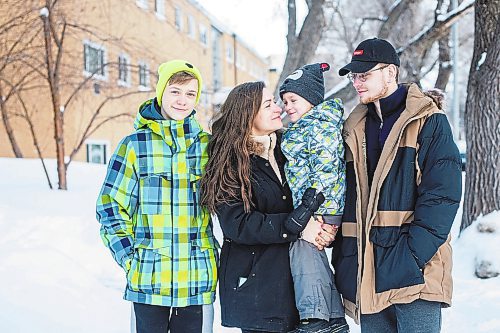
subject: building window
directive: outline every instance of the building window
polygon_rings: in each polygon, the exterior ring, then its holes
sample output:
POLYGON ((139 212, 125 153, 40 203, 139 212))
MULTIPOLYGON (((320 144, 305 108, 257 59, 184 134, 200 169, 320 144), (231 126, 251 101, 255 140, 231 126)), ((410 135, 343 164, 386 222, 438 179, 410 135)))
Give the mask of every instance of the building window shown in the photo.
POLYGON ((92 142, 88 142, 86 143, 87 151, 87 162, 89 163, 106 164, 107 162, 107 148, 108 144, 106 143, 92 142))
POLYGON ((130 71, 129 69, 130 65, 130 61, 128 56, 124 54, 123 54, 118 57, 118 84, 124 86, 129 86, 130 84, 130 71))
POLYGON ((178 31, 182 31, 183 26, 182 23, 182 12, 180 8, 176 7, 175 8, 175 26, 178 31))
POLYGON ((188 30, 187 32, 188 36, 194 39, 195 37, 195 24, 194 17, 190 15, 188 15, 188 30))
POLYGON ((138 66, 139 68, 139 72, 138 70, 139 76, 139 87, 145 89, 149 90, 149 66, 144 62, 140 62, 138 66))
POLYGON ((143 9, 148 9, 148 0, 136 0, 136 2, 137 6, 143 9))
POLYGON ((164 1, 166 0, 155 0, 155 12, 158 18, 162 19, 163 21, 165 18, 165 8, 164 1))
POLYGON ((238 55, 237 60, 236 58, 237 67, 242 69, 245 70, 246 70, 246 60, 244 56, 240 53, 238 55))
POLYGON ((105 79, 106 77, 105 62, 106 64, 106 52, 104 47, 94 43, 88 41, 84 41, 84 69, 85 75, 91 76, 92 75, 97 78, 101 79, 105 79))
POLYGON ((207 28, 203 25, 200 24, 199 29, 199 35, 200 43, 205 46, 209 45, 208 44, 207 28))
POLYGON ((232 45, 228 44, 226 47, 226 59, 229 63, 233 63, 234 59, 234 50, 232 45))

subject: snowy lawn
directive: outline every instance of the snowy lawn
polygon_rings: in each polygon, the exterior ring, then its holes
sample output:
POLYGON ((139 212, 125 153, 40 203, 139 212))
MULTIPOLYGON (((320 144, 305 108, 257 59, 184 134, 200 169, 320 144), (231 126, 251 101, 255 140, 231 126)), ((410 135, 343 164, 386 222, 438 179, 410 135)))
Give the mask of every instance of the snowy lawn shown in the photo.
MULTIPOLYGON (((0 333, 28 332, 73 333, 121 333, 130 331, 130 303, 121 299, 126 277, 99 238, 99 225, 95 219, 95 200, 106 172, 105 166, 73 162, 70 167, 68 177, 69 191, 49 191, 39 160, 0 158, 0 172, 4 174, 0 196, 0 251, 1 255, 0 276, 0 333)), ((477 255, 491 260, 496 267, 500 267, 500 212, 482 218, 498 226, 495 234, 480 234, 473 225, 457 240, 460 215, 452 231, 454 238, 454 291, 453 306, 443 311, 443 332, 500 332, 500 277, 484 280, 474 277, 474 264, 477 255)), ((237 332, 240 330, 223 328, 220 324, 220 310, 217 302, 215 318, 214 332, 237 332)), ((56 182, 54 161, 48 161, 52 181, 56 182)), ((350 321, 352 333, 360 332, 359 328, 350 321)), ((219 239, 220 230, 216 227, 219 239)))

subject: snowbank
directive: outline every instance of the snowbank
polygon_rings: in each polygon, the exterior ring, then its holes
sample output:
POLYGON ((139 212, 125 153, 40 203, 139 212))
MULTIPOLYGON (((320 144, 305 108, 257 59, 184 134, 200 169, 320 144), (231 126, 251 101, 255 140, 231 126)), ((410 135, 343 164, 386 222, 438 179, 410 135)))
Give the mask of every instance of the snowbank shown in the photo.
MULTIPOLYGON (((95 219, 94 207, 96 197, 105 174, 105 166, 73 162, 70 167, 68 175, 69 191, 49 191, 39 160, 0 158, 0 173, 4 174, 0 196, 0 251, 1 255, 0 276, 0 333, 23 332, 121 333, 129 331, 130 304, 121 298, 126 278, 99 239, 99 226, 95 219)), ((474 276, 474 264, 477 257, 483 256, 491 259, 496 265, 500 264, 500 232, 485 234, 477 232, 476 224, 481 221, 500 225, 500 212, 484 217, 464 232, 461 238, 454 238, 454 303, 452 308, 443 310, 443 332, 500 332, 500 277, 482 281, 474 276)), ((221 328, 220 323, 220 308, 216 303, 214 332, 240 332, 235 329, 221 328)), ((53 182, 56 182, 54 161, 47 161, 53 182)), ((458 215, 452 233, 456 237, 461 214, 458 215)), ((359 332, 359 328, 350 322, 353 333, 359 332)))

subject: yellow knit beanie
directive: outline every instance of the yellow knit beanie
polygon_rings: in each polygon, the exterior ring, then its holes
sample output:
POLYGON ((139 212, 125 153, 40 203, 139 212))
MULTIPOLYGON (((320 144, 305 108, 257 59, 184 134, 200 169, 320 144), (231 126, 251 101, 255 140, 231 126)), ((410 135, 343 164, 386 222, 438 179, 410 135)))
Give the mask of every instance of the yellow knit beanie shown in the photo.
POLYGON ((200 71, 194 66, 188 62, 183 60, 173 60, 161 64, 158 69, 159 79, 156 88, 156 95, 159 106, 161 106, 162 98, 165 89, 168 82, 172 76, 176 73, 183 71, 191 73, 195 76, 198 81, 198 87, 196 99, 196 104, 199 101, 201 92, 202 83, 202 79, 200 71))

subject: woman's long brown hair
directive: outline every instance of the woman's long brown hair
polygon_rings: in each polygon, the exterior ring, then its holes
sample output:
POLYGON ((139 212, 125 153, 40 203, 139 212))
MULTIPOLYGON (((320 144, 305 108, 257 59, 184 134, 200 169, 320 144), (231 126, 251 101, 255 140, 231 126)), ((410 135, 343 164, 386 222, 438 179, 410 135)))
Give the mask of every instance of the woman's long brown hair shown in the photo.
POLYGON ((201 204, 209 209, 210 213, 215 213, 217 205, 238 201, 243 201, 245 211, 249 211, 252 205, 251 200, 251 176, 249 143, 253 122, 262 102, 264 83, 259 81, 243 83, 237 86, 231 91, 221 108, 219 118, 213 123, 212 130, 213 135, 208 146, 208 153, 209 157, 201 183, 201 204))

